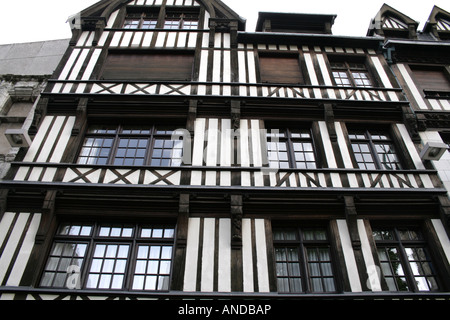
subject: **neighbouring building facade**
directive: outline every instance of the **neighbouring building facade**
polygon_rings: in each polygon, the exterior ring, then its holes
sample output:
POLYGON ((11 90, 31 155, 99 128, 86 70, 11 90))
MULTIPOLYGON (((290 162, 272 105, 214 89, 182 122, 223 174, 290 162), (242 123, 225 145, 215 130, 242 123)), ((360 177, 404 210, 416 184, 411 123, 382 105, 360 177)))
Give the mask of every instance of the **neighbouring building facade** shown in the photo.
POLYGON ((56 68, 68 46, 69 39, 0 45, 0 161, 0 179, 9 171, 10 163, 14 161, 19 148, 29 146, 31 142, 28 131, 35 132, 37 123, 33 107, 40 94, 46 86, 47 82, 56 68))
POLYGON ((450 113, 449 56, 450 14, 435 6, 424 30, 419 32, 415 21, 385 4, 370 24, 367 37, 333 36, 334 15, 260 12, 255 33, 245 31, 245 20, 219 0, 103 0, 70 18, 73 35, 65 54, 35 105, 35 130, 29 131, 31 146, 21 148, 1 184, 0 229, 0 299, 76 299, 213 298, 244 297, 248 298, 431 299, 450 298, 450 205, 447 193, 450 186, 449 117, 450 113))

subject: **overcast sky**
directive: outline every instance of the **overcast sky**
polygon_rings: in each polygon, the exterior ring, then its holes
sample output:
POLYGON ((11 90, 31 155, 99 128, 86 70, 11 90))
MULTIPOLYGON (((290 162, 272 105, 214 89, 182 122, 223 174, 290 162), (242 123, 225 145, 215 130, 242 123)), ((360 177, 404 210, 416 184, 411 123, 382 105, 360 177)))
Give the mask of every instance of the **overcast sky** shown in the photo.
MULTIPOLYGON (((259 11, 333 14, 337 15, 333 29, 333 34, 337 35, 358 36, 365 36, 371 19, 375 16, 384 2, 420 23, 419 30, 421 30, 428 18, 435 4, 445 10, 450 12, 450 0, 328 0, 224 0, 222 1, 247 21, 246 31, 254 32, 259 11)), ((99 1, 96 0, 1 0, 0 9, 0 44, 40 41, 71 38, 70 26, 66 22, 68 17, 99 1)))

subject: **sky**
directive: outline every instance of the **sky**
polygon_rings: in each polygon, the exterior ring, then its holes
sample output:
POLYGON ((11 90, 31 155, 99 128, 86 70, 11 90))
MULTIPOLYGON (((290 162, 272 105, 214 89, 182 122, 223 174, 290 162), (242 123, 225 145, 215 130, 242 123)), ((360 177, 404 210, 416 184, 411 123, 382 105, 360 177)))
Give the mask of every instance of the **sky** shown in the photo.
MULTIPOLYGON (((420 23, 418 31, 422 29, 430 14, 435 4, 445 10, 450 12, 450 0, 318 0, 222 0, 225 4, 246 20, 246 31, 254 32, 259 11, 325 14, 337 14, 333 29, 333 34, 348 36, 365 36, 370 22, 382 6, 385 3, 420 23)), ((62 39, 71 38, 70 26, 67 22, 68 17, 75 14, 99 1, 96 0, 0 0, 0 44, 18 43, 62 39)))

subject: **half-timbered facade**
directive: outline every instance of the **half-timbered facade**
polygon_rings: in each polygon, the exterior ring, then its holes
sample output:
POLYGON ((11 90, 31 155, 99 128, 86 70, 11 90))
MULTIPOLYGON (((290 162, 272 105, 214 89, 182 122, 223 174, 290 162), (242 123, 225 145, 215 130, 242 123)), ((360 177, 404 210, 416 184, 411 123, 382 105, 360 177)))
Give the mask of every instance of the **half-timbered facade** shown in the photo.
MULTIPOLYGON (((372 298, 446 298, 450 289, 448 199, 443 170, 420 155, 431 131, 417 132, 416 106, 398 78, 399 62, 390 69, 389 42, 380 47, 380 36, 350 37, 332 35, 333 15, 260 13, 255 33, 245 31, 245 20, 219 0, 114 0, 101 1, 69 19, 74 33, 64 57, 35 107, 41 117, 30 147, 23 149, 2 184, 3 191, 0 228, 0 299, 42 299, 243 297, 298 298, 307 297, 372 298)), ((388 26, 403 26, 398 16, 392 16, 388 26)), ((434 104, 430 101, 425 114, 432 114, 434 104)))

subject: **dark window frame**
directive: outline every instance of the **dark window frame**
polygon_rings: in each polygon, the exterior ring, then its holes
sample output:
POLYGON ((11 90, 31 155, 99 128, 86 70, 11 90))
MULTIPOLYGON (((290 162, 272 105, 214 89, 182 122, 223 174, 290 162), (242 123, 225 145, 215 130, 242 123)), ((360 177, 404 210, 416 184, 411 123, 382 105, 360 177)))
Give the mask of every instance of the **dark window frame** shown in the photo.
POLYGON ((271 167, 271 163, 278 163, 278 166, 273 168, 286 169, 316 169, 321 167, 321 159, 312 127, 307 125, 300 125, 278 126, 270 124, 267 129, 266 140, 267 159, 269 167, 271 167), (270 140, 270 135, 274 135, 276 134, 274 130, 278 130, 280 136, 277 138, 279 143, 283 143, 286 147, 287 161, 279 162, 279 146, 275 149, 269 148, 269 143, 277 143, 270 140), (312 150, 298 150, 297 144, 302 144, 302 149, 304 149, 305 144, 311 144, 312 150), (277 153, 277 157, 278 161, 272 161, 270 154, 270 152, 277 153), (312 154, 315 159, 312 161, 308 161, 306 154, 312 154), (301 154, 306 161, 296 159, 297 154, 301 154), (281 167, 279 163, 287 163, 289 167, 281 167), (297 163, 304 163, 306 167, 299 167, 297 163), (309 137, 303 136, 303 135, 308 133, 309 137), (314 164, 311 168, 308 164, 314 164), (299 136, 293 136, 295 135, 301 135, 299 136))
MULTIPOLYGON (((296 223, 293 227, 292 223, 288 225, 284 224, 277 224, 272 226, 273 242, 274 271, 275 275, 276 287, 279 293, 315 294, 328 293, 336 293, 340 292, 339 285, 338 262, 333 245, 332 234, 328 228, 322 224, 316 225, 307 224, 301 225, 296 223), (290 276, 278 275, 277 263, 298 263, 299 269, 299 275, 290 276), (290 291, 292 283, 289 283, 289 291, 285 291, 281 290, 279 280, 280 278, 289 280, 290 278, 300 279, 301 286, 301 290, 297 291, 290 291), (286 250, 291 249, 298 253, 298 260, 277 260, 277 248, 286 250), (318 250, 319 249, 327 249, 328 260, 321 259, 317 260, 311 260, 308 256, 309 252, 308 249, 318 250), (320 281, 322 287, 325 285, 324 278, 332 279, 333 290, 315 290, 311 279, 316 279, 320 281), (281 239, 277 239, 275 234, 278 230, 292 230, 297 238, 292 240, 281 239), (327 237, 324 239, 305 239, 304 235, 308 231, 321 231, 327 237), (326 269, 322 268, 322 264, 329 264, 328 272, 331 271, 331 274, 324 274, 326 269), (309 264, 318 264, 313 268, 309 268, 309 264), (319 271, 320 275, 314 275, 311 273, 319 271)), ((294 266, 288 267, 284 270, 289 273, 295 270, 294 266)), ((287 259, 287 250, 285 252, 287 259)))
POLYGON ((410 225, 376 222, 371 223, 372 238, 374 242, 377 263, 380 268, 380 277, 383 291, 398 292, 438 292, 444 290, 444 285, 440 277, 440 268, 425 231, 420 225, 410 225), (420 290, 417 279, 424 277, 434 278, 436 290, 420 290), (429 268, 429 274, 417 274, 419 268, 423 273, 429 268), (397 275, 393 268, 397 268, 401 266, 397 275), (411 267, 415 264, 416 271, 411 267), (410 239, 405 239, 406 233, 410 239), (414 260, 410 258, 415 255, 414 260), (416 236, 410 237, 415 234, 416 236))
POLYGON ((375 67, 368 57, 364 54, 356 53, 358 54, 348 54, 346 55, 338 53, 328 53, 327 56, 327 66, 329 67, 329 71, 330 77, 335 86, 341 88, 354 88, 367 89, 379 87, 382 82, 375 70, 375 67), (357 85, 351 73, 353 69, 357 72, 365 72, 369 81, 370 81, 370 85, 360 86, 357 85), (338 84, 333 74, 333 71, 340 71, 345 72, 349 80, 350 84, 345 86, 338 84), (335 64, 342 64, 342 67, 332 66, 335 64), (359 65, 359 67, 354 68, 350 65, 359 65))
POLYGON ((336 86, 341 87, 347 87, 370 88, 374 88, 374 81, 372 76, 367 67, 364 63, 360 62, 344 61, 330 61, 331 68, 332 78, 336 86), (345 74, 347 79, 350 83, 347 85, 342 83, 338 83, 336 79, 341 79, 340 74, 345 74), (360 76, 365 74, 365 78, 361 77, 357 79, 356 74, 360 76), (335 73, 339 73, 339 77, 336 76, 335 73), (364 83, 358 83, 358 80, 364 83), (337 66, 338 63, 343 65, 337 66))
POLYGON ((374 127, 364 128, 360 126, 357 126, 349 128, 347 124, 347 134, 349 145, 349 151, 356 167, 365 170, 403 170, 405 167, 405 161, 400 153, 401 149, 398 145, 398 143, 389 129, 383 126, 379 127, 374 127), (398 166, 395 168, 389 168, 384 165, 385 162, 381 161, 379 157, 379 153, 377 151, 377 146, 383 144, 390 144, 394 152, 392 155, 398 160, 394 163, 398 166), (361 156, 363 161, 358 160, 356 156, 355 148, 354 144, 358 144, 359 151, 363 154, 370 154, 372 162, 366 161, 363 155, 361 156), (380 136, 383 135, 387 137, 386 139, 374 139, 374 136, 380 136), (368 146, 368 151, 361 149, 360 145, 364 144, 368 146), (375 167, 373 168, 367 168, 367 164, 373 163, 375 167), (364 138, 354 138, 351 136, 356 136, 358 135, 364 135, 364 138), (361 167, 363 164, 365 168, 361 167))
MULTIPOLYGON (((147 291, 154 292, 169 291, 172 278, 175 252, 175 237, 176 227, 175 223, 156 222, 154 223, 123 223, 75 222, 61 222, 52 240, 52 244, 40 277, 39 287, 47 288, 62 289, 67 288, 67 279, 74 275, 69 273, 63 269, 58 272, 64 275, 64 281, 59 285, 54 285, 54 278, 49 286, 45 282, 46 273, 57 273, 57 270, 49 269, 50 260, 55 247, 59 244, 70 244, 68 245, 81 244, 86 245, 84 260, 76 276, 79 276, 79 288, 89 290, 114 290, 134 292, 139 291, 147 291), (137 259, 144 260, 138 257, 138 248, 142 246, 152 246, 161 248, 166 247, 171 247, 170 252, 170 258, 162 257, 162 251, 159 254, 159 258, 151 258, 148 251, 147 261, 158 261, 158 271, 155 273, 145 273, 146 276, 158 277, 154 289, 134 289, 133 285, 136 276, 141 276, 142 272, 137 272, 137 259), (93 271, 94 265, 94 260, 101 260, 102 257, 96 256, 95 249, 102 245, 116 246, 117 254, 119 251, 119 246, 129 246, 126 258, 115 255, 116 260, 125 260, 125 265, 122 273, 117 272, 116 266, 116 262, 112 256, 106 257, 107 251, 103 258, 114 264, 114 270, 106 270, 103 263, 99 272, 93 271), (113 277, 107 288, 98 288, 99 282, 98 280, 96 288, 88 286, 89 276, 91 274, 109 275, 124 273, 124 279, 122 280, 120 288, 111 288, 113 281, 113 277), (60 228, 66 225, 77 226, 82 225, 91 227, 90 234, 76 235, 70 233, 62 234, 60 228), (106 227, 113 228, 129 228, 132 232, 130 236, 116 235, 105 235, 100 233, 101 229, 106 227), (150 237, 142 235, 142 230, 148 230, 149 228, 163 230, 161 236, 150 237), (161 260, 165 262, 166 268, 161 273, 160 264, 161 260), (164 287, 158 289, 158 281, 163 281, 164 287), (170 261, 170 266, 167 272, 167 261, 170 261), (166 235, 165 230, 169 230, 166 235)), ((61 261, 58 261, 59 268, 61 261)))
POLYGON ((106 125, 92 124, 87 130, 84 137, 83 142, 78 153, 76 162, 79 164, 90 165, 140 166, 175 167, 182 166, 183 144, 182 140, 171 140, 172 132, 180 128, 175 125, 170 126, 166 125, 161 126, 151 125, 136 125, 116 124, 106 125), (91 156, 92 149, 96 139, 104 142, 106 140, 111 141, 108 154, 102 157, 98 154, 91 156), (133 140, 139 141, 135 148, 130 148, 130 150, 136 150, 136 154, 141 150, 145 150, 143 155, 133 157, 135 161, 136 158, 144 160, 142 164, 129 163, 125 163, 125 159, 131 159, 127 154, 129 143, 133 140), (169 158, 164 155, 164 150, 168 151, 181 150, 180 157, 173 157, 173 153, 169 158), (116 163, 116 160, 124 158, 124 163, 120 164, 116 163), (128 139, 127 149, 121 142, 128 139), (123 157, 120 156, 119 150, 126 150, 123 157), (168 159, 169 163, 164 165, 161 164, 164 159, 168 159), (159 165, 154 164, 153 160, 160 159, 159 165), (141 141, 146 141, 145 149, 141 144, 141 141), (142 133, 132 132, 140 130, 149 132, 142 133), (98 158, 107 159, 99 163, 98 158), (88 159, 96 159, 93 164, 88 159), (157 156, 159 152, 161 148, 161 155, 157 156), (162 147, 160 141, 164 141, 162 147), (166 146, 166 140, 170 142, 166 146), (133 127, 142 129, 132 129, 133 127), (166 148, 170 146, 172 144, 172 148, 166 148), (173 147, 177 144, 178 148, 173 147), (90 130, 98 132, 89 132, 90 130), (95 139, 90 141, 87 139, 95 139), (166 131, 170 127, 171 129, 166 131))

